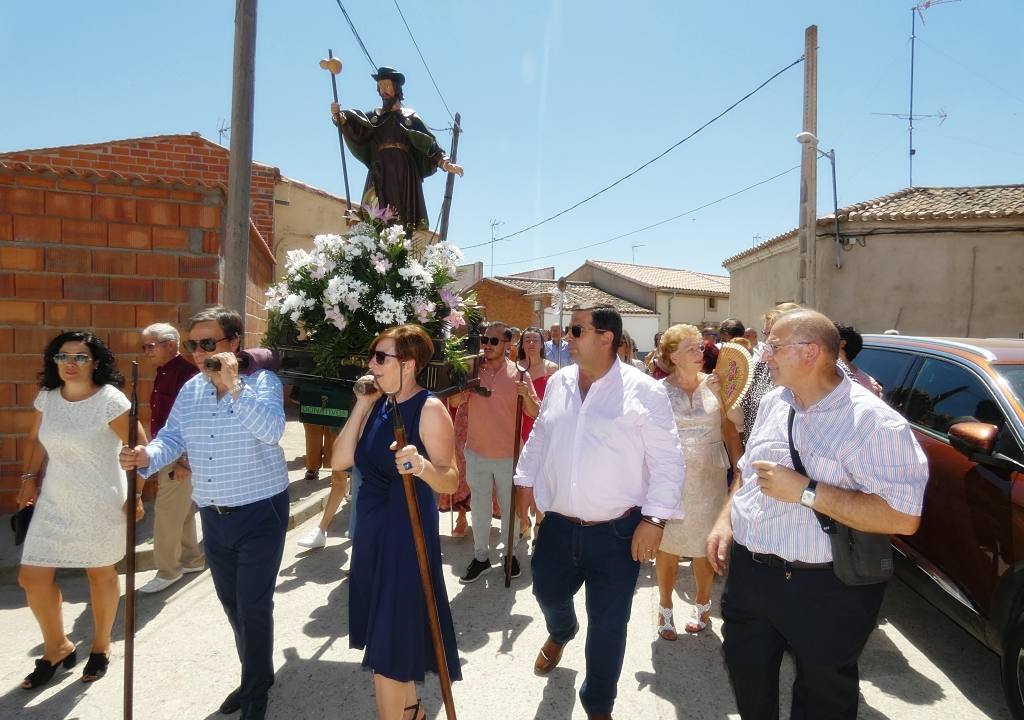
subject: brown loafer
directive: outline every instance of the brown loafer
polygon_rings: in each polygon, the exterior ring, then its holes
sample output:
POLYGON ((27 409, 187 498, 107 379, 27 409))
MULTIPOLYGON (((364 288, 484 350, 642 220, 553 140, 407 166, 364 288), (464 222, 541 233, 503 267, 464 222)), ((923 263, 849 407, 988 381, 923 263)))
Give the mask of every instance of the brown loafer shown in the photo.
POLYGON ((539 652, 535 662, 535 674, 540 675, 546 675, 557 666, 561 658, 565 645, 557 643, 549 636, 543 645, 539 652))

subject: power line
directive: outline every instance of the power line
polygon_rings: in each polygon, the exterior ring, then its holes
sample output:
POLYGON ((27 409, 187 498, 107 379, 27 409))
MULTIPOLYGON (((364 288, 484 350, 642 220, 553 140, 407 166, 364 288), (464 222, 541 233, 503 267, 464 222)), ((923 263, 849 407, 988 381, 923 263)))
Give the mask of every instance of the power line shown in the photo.
POLYGON ((399 5, 397 0, 394 0, 394 4, 401 18, 425 68, 436 90, 441 101, 453 123, 455 122, 453 114, 449 108, 442 93, 441 92, 427 63, 399 5))
MULTIPOLYGON (((639 172, 663 157, 698 134, 758 92, 778 77, 793 67, 804 61, 804 56, 802 56, 775 73, 751 91, 733 103, 720 113, 706 122, 688 135, 629 173, 589 196, 565 209, 538 222, 494 240, 498 241, 504 241, 538 227, 567 213, 596 198, 639 172)), ((463 248, 468 249, 489 243, 481 243, 480 245, 463 248)))
POLYGON ((377 65, 373 60, 361 38, 352 20, 344 6, 340 0, 336 0, 336 2, 344 16, 351 30, 364 54, 375 73, 379 67, 377 65))
MULTIPOLYGON (((537 261, 570 253, 602 245, 637 234, 681 218, 717 204, 784 176, 800 168, 800 164, 719 198, 684 212, 643 227, 617 235, 611 238, 594 243, 547 255, 517 261, 492 264, 496 266, 513 265, 537 261)), ((461 248, 466 250, 480 245, 461 248)))

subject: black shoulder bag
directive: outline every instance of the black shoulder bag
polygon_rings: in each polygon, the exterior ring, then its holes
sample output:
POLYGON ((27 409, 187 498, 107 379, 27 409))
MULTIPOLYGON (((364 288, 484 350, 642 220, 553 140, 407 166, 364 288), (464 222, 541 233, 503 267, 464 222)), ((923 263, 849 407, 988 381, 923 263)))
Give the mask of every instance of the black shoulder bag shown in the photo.
MULTIPOLYGON (((828 535, 831 543, 834 575, 847 585, 867 585, 885 582, 893 575, 893 559, 890 538, 887 534, 868 533, 853 529, 824 514, 814 511, 823 531, 828 535)), ((795 471, 809 478, 793 440, 793 428, 795 409, 791 407, 788 420, 788 440, 795 471)))

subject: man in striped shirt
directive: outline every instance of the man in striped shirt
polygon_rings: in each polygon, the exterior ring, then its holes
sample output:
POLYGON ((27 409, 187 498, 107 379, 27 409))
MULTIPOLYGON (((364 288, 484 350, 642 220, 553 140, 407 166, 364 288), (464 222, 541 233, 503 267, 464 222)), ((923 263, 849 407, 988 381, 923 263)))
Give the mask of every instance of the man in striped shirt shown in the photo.
POLYGON ((779 665, 786 645, 794 650, 797 668, 791 711, 792 718, 856 718, 859 688, 857 660, 876 623, 885 583, 850 587, 834 576, 830 541, 815 516, 815 510, 859 531, 884 534, 911 534, 917 531, 928 474, 927 460, 905 420, 874 395, 837 370, 839 335, 829 318, 810 310, 797 310, 779 318, 766 339, 764 357, 777 388, 764 396, 739 467, 742 479, 708 538, 707 557, 719 575, 730 567, 722 598, 724 653, 742 719, 778 718, 779 665), (789 415, 794 410, 793 441, 809 476, 796 473, 789 446, 789 415))
POLYGON ((202 372, 184 384, 158 437, 145 446, 121 450, 121 464, 126 470, 137 466, 144 477, 154 473, 187 452, 192 470, 193 498, 200 510, 206 554, 215 588, 235 634, 236 648, 241 664, 241 684, 219 707, 223 714, 242 710, 241 720, 261 720, 265 717, 268 691, 273 682, 273 597, 289 517, 286 462, 279 442, 285 427, 282 385, 275 373, 261 369, 241 379, 236 356, 243 333, 240 315, 219 305, 200 311, 190 319, 186 347, 202 372), (205 360, 218 359, 221 369, 205 369, 205 360))

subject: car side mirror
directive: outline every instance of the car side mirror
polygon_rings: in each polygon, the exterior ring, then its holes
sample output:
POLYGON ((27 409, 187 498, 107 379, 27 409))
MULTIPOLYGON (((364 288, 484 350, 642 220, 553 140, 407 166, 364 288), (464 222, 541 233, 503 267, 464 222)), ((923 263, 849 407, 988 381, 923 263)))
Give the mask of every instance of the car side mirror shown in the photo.
POLYGON ((994 449, 999 431, 995 425, 978 422, 959 422, 952 425, 948 431, 949 440, 953 448, 967 456, 971 457, 976 454, 991 456, 994 449))

